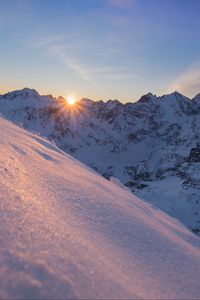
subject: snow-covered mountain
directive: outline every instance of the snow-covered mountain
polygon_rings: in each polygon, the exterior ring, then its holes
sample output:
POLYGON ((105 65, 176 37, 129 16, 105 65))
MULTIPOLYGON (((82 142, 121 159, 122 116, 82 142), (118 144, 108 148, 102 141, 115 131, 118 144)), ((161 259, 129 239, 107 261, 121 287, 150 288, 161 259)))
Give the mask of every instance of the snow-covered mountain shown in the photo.
POLYGON ((86 299, 135 299, 198 299, 200 292, 200 239, 190 232, 184 225, 153 206, 135 197, 132 193, 105 179, 52 144, 47 140, 18 127, 10 122, 0 118, 0 273, 0 299, 73 299, 77 298, 86 299))
POLYGON ((51 96, 40 96, 36 90, 25 89, 13 92, 0 96, 0 112, 8 119, 21 124, 26 128, 39 133, 52 141, 63 150, 86 164, 107 178, 116 177, 137 195, 159 207, 171 215, 179 219, 197 234, 200 229, 200 201, 199 197, 200 187, 200 94, 191 100, 177 92, 160 97, 155 96, 150 93, 142 97, 138 102, 123 104, 116 100, 104 103, 103 101, 95 102, 88 99, 82 99, 72 109, 61 96, 57 100, 51 96))

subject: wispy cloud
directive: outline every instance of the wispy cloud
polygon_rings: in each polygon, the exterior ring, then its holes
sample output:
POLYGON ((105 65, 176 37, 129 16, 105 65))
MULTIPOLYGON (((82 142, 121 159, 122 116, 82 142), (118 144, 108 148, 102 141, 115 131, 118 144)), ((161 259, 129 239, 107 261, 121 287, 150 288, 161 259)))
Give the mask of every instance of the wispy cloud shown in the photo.
POLYGON ((65 39, 66 35, 61 34, 59 35, 55 35, 47 36, 43 38, 40 35, 40 38, 32 40, 32 41, 29 45, 30 47, 41 48, 48 53, 56 57, 58 61, 68 69, 74 72, 77 76, 83 80, 95 83, 96 84, 103 80, 107 80, 116 81, 130 79, 130 78, 138 80, 139 76, 133 72, 133 68, 130 66, 114 66, 103 62, 103 58, 98 64, 99 57, 110 56, 117 54, 121 54, 121 50, 113 47, 107 48, 102 52, 97 52, 95 55, 97 56, 96 59, 93 55, 89 61, 85 59, 83 55, 79 55, 79 57, 73 53, 73 49, 80 48, 82 44, 78 45, 69 39, 65 39))
POLYGON ((176 90, 182 92, 182 93, 191 97, 195 96, 198 93, 200 93, 200 63, 196 63, 198 64, 194 64, 188 68, 185 72, 176 79, 174 83, 170 86, 170 90, 176 90))
POLYGON ((81 61, 80 58, 73 57, 67 53, 67 51, 64 47, 56 46, 58 47, 54 47, 54 53, 56 53, 61 61, 66 67, 71 69, 72 70, 80 77, 84 80, 92 82, 92 81, 105 80, 116 80, 114 81, 129 79, 127 78, 137 79, 140 77, 139 76, 133 73, 133 71, 131 67, 124 67, 120 66, 118 67, 101 64, 97 64, 90 62, 86 64, 81 61))
POLYGON ((89 71, 88 67, 84 64, 79 62, 77 59, 66 57, 67 58, 63 58, 65 59, 63 60, 66 65, 74 71, 79 74, 80 77, 85 80, 90 81, 91 81, 92 78, 89 71))
POLYGON ((89 71, 87 67, 84 63, 79 62, 79 60, 72 56, 70 53, 75 47, 79 47, 81 45, 77 42, 78 41, 74 42, 75 33, 64 33, 62 34, 54 34, 46 36, 44 35, 37 35, 31 39, 28 43, 30 48, 41 48, 40 51, 42 50, 47 52, 48 54, 56 56, 58 60, 59 61, 68 68, 75 72, 77 74, 83 79, 89 81, 91 80, 91 75, 90 77, 89 71))
POLYGON ((116 67, 112 66, 96 65, 91 68, 91 72, 97 77, 97 76, 105 79, 112 80, 124 80, 130 78, 134 79, 138 79, 139 77, 139 75, 133 73, 133 72, 132 68, 128 67, 116 67))
POLYGON ((67 51, 66 47, 61 45, 57 45, 50 48, 50 49, 60 60, 65 66, 69 68, 75 72, 83 79, 87 81, 90 81, 91 79, 90 73, 88 67, 83 63, 82 63, 77 59, 68 54, 67 51))
POLYGON ((52 35, 44 37, 37 37, 31 40, 30 45, 31 46, 37 48, 41 47, 48 46, 61 41, 68 36, 65 34, 58 34, 56 35, 52 35))
POLYGON ((119 56, 123 55, 120 47, 113 45, 113 41, 108 42, 112 45, 103 48, 102 51, 96 51, 96 52, 92 50, 92 42, 90 46, 91 57, 88 57, 88 53, 85 53, 85 46, 82 42, 81 37, 76 33, 60 33, 58 34, 46 35, 42 34, 36 35, 29 40, 29 47, 38 48, 38 51, 44 51, 55 58, 63 65, 69 70, 73 72, 77 76, 83 80, 93 83, 97 84, 105 80, 115 81, 131 79, 138 79, 139 77, 133 70, 132 65, 125 66, 120 65, 116 66, 111 63, 107 63, 109 55, 112 59, 114 55, 119 56))

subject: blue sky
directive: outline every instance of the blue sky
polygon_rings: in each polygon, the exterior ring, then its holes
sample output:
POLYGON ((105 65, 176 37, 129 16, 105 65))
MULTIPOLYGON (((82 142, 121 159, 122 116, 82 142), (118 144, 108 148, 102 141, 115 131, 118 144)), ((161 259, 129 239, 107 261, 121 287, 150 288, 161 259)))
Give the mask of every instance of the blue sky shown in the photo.
POLYGON ((200 92, 200 0, 194 0, 42 0, 0 0, 0 93, 25 87, 33 87, 43 94, 63 95, 74 94, 78 97, 87 97, 95 100, 116 98, 122 101, 135 101, 142 95, 150 91, 158 95, 165 94, 177 90, 191 97, 200 92))

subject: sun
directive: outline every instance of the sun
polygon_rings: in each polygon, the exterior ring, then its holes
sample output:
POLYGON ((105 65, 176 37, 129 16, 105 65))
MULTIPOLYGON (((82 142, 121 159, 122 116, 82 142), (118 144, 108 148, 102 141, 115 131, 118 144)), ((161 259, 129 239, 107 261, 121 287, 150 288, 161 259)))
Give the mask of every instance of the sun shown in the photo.
POLYGON ((68 96, 67 99, 67 104, 71 106, 73 106, 76 102, 76 101, 75 97, 71 96, 68 96))

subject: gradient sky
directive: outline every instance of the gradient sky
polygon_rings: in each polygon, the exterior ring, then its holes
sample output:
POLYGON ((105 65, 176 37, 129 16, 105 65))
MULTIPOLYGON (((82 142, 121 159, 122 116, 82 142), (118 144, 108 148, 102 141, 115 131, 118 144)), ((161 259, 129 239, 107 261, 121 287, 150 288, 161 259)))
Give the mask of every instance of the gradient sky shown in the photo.
POLYGON ((124 102, 137 100, 141 95, 150 92, 159 95, 168 93, 177 90, 191 97, 200 92, 200 0, 4 0, 0 0, 0 93, 25 87, 36 88, 40 93, 66 96, 73 93, 78 97, 86 97, 96 100, 118 99, 124 102))

